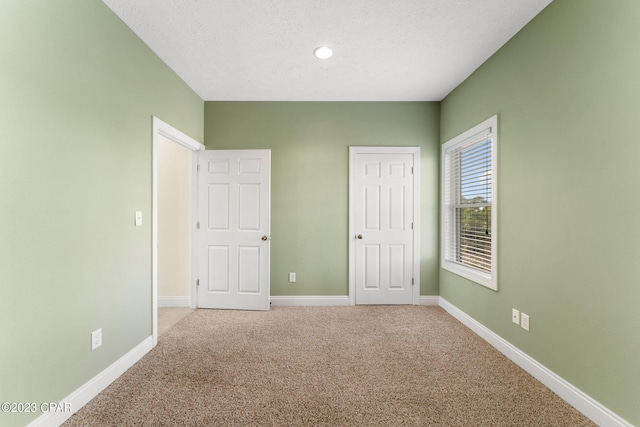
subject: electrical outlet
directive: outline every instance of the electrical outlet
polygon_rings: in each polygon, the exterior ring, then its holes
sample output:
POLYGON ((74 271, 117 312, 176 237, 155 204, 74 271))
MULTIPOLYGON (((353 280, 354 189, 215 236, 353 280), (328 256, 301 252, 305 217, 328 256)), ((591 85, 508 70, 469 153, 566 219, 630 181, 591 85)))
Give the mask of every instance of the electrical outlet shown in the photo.
POLYGON ((102 344, 102 330, 101 328, 91 333, 91 349, 94 350, 101 346, 102 344))
POLYGON ((521 327, 527 331, 529 331, 530 318, 528 314, 522 313, 521 316, 521 327))
POLYGON ((520 324, 520 311, 514 308, 512 310, 512 322, 516 324, 520 324))
POLYGON ((289 282, 291 283, 295 283, 296 281, 296 273, 294 272, 290 272, 289 275, 289 282))

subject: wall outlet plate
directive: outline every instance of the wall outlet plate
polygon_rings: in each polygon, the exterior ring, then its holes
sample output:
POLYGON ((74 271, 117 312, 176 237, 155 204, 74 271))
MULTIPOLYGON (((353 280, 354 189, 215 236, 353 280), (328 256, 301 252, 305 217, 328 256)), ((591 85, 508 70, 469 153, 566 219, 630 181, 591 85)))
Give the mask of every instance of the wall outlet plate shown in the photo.
POLYGON ((102 345, 102 330, 101 328, 91 333, 91 347, 92 351, 96 349, 102 345))
POLYGON ((512 310, 512 322, 516 324, 520 324, 520 315, 519 310, 518 310, 514 308, 512 310))
POLYGON ((529 315, 522 313, 521 316, 521 327, 527 331, 529 331, 530 321, 529 315))
POLYGON ((295 283, 296 281, 296 273, 294 272, 290 272, 289 275, 289 282, 291 283, 295 283))

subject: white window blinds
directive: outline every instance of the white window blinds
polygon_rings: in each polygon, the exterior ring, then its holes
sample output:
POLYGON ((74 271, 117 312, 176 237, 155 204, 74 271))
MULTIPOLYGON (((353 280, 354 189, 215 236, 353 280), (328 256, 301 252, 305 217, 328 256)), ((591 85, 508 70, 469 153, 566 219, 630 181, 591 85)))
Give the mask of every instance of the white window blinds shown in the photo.
POLYGON ((477 127, 471 130, 475 132, 470 136, 453 140, 444 145, 443 160, 443 257, 446 262, 455 264, 479 272, 491 282, 495 267, 494 214, 494 140, 494 125, 483 128, 478 132, 477 127))

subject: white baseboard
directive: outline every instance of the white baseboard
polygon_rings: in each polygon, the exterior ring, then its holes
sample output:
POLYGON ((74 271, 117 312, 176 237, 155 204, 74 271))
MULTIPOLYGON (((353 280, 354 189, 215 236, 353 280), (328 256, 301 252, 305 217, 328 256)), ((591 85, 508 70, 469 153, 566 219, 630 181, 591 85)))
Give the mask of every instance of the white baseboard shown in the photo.
POLYGON ((28 425, 30 427, 40 427, 59 426, 108 386, 138 361, 153 348, 153 338, 150 336, 115 362, 61 401, 62 408, 66 404, 70 404, 71 412, 46 412, 28 425))
POLYGON ((272 306, 349 306, 349 296, 273 296, 270 298, 272 306))
POLYGON ((191 296, 158 296, 158 307, 191 307, 191 296))
POLYGON ((437 306, 439 305, 440 297, 438 296, 420 296, 419 303, 419 305, 430 306, 437 306))
POLYGON ((440 306, 462 323, 531 375, 557 394, 564 400, 570 404, 601 427, 632 427, 632 425, 586 394, 499 336, 440 296, 440 306))
MULTIPOLYGON (((349 296, 271 296, 271 306, 349 306, 349 296)), ((420 296, 419 305, 432 306, 439 306, 439 296, 420 296)))

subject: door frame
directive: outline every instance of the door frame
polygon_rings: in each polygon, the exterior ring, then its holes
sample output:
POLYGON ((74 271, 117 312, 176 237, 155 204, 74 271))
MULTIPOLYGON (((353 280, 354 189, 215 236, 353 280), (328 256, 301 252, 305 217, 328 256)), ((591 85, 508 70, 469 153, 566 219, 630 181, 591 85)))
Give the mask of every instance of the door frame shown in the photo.
POLYGON ((421 237, 420 228, 420 146, 349 146, 349 227, 348 235, 349 249, 349 305, 356 305, 356 284, 355 257, 356 235, 354 212, 355 201, 353 197, 355 193, 355 166, 356 156, 360 154, 412 154, 414 162, 413 185, 413 208, 414 228, 413 251, 413 276, 415 279, 412 296, 412 305, 420 305, 420 241, 421 237))
POLYGON ((158 338, 158 320, 157 316, 158 304, 158 172, 159 168, 158 159, 158 151, 159 137, 162 136, 192 151, 192 210, 191 244, 192 250, 191 275, 191 308, 195 308, 196 301, 195 296, 195 282, 197 271, 197 260, 195 256, 197 248, 196 232, 197 202, 197 186, 193 185, 197 179, 197 155, 199 151, 205 149, 204 145, 156 117, 152 115, 152 220, 152 332, 153 346, 157 346, 158 338))

